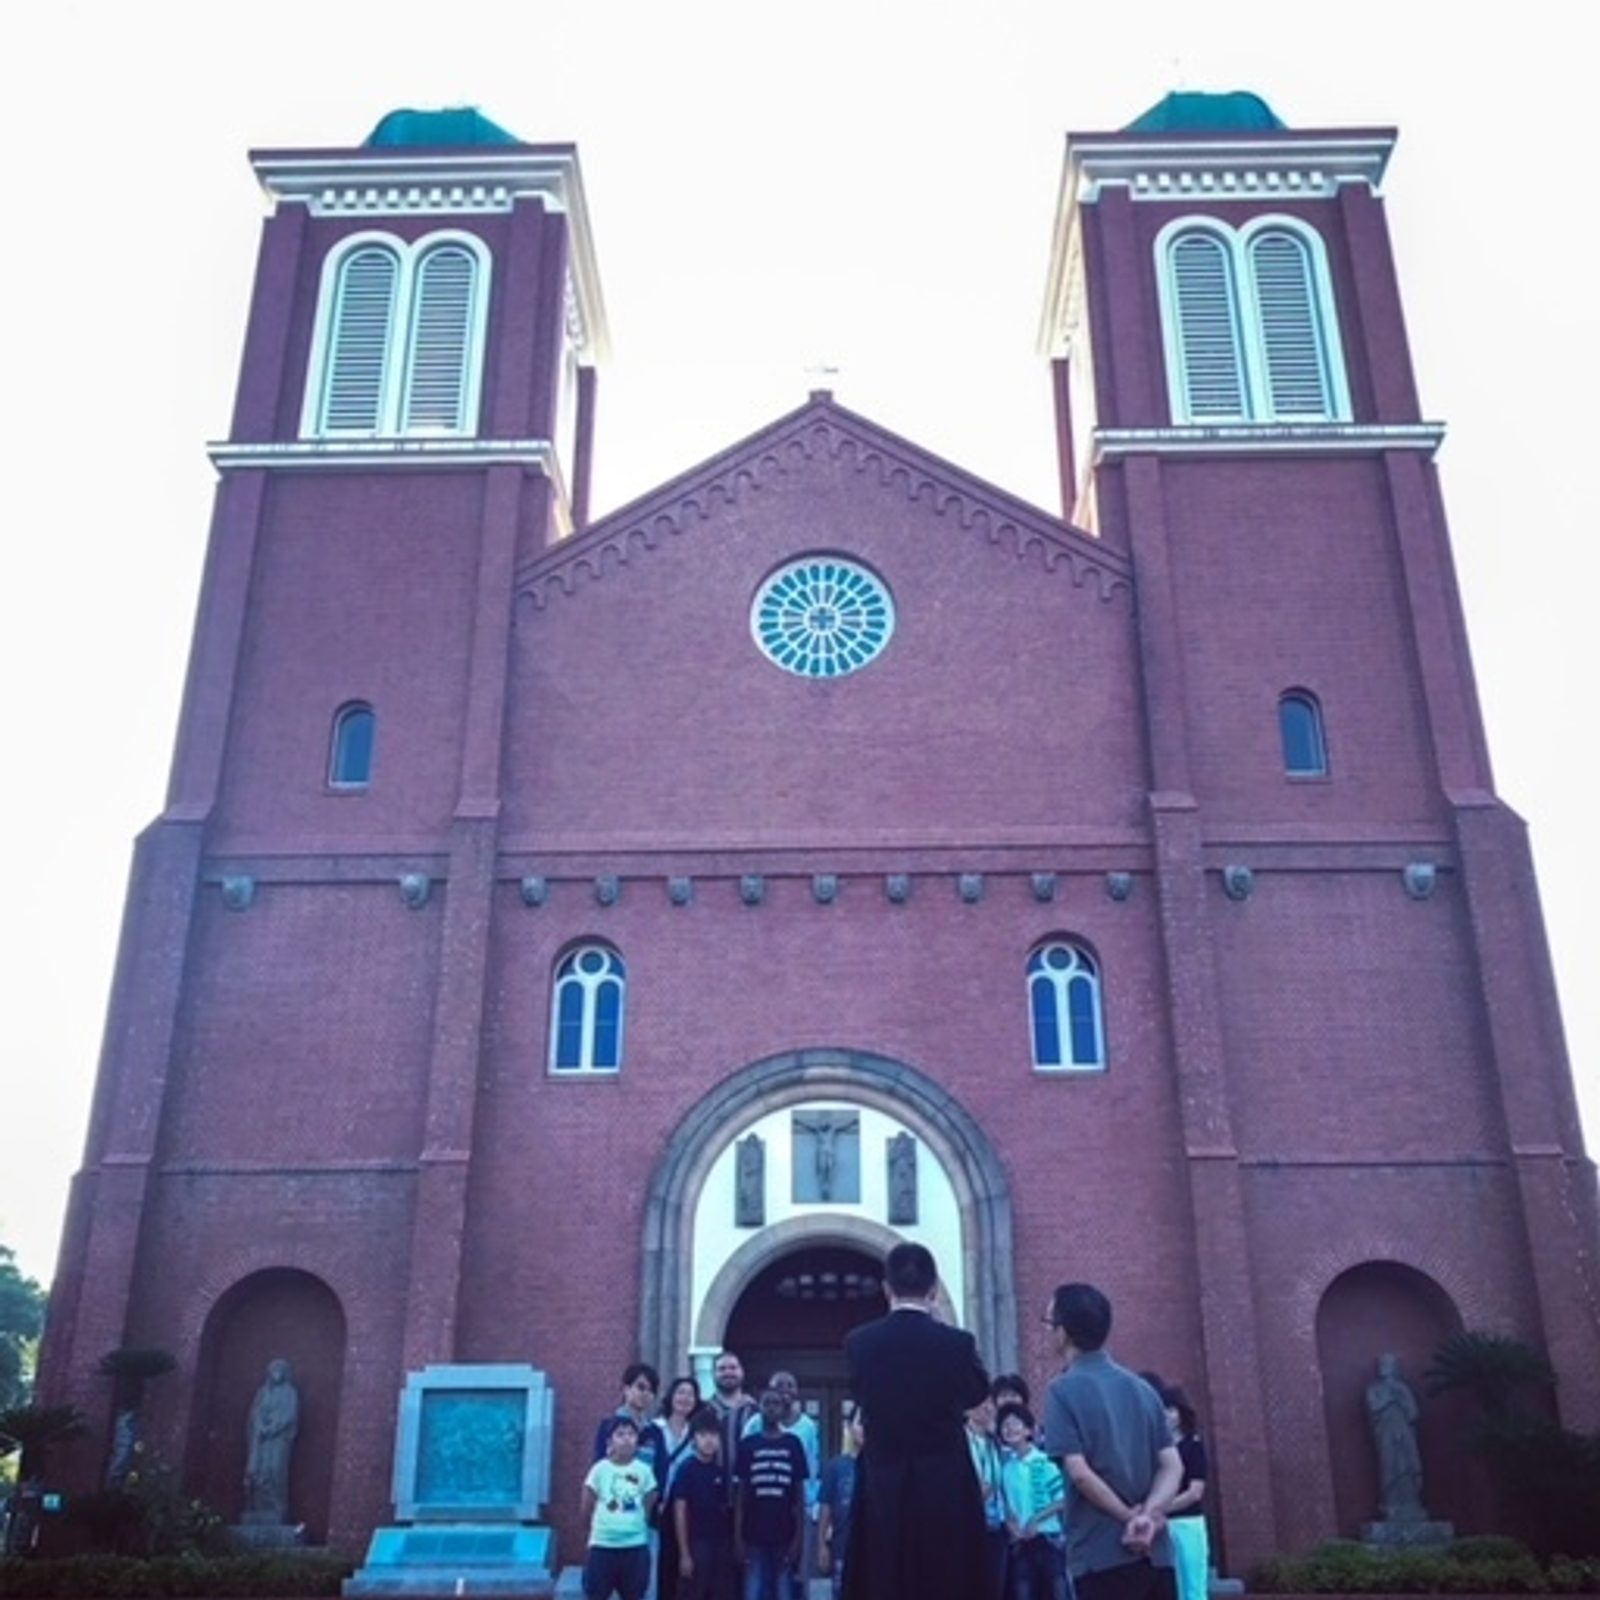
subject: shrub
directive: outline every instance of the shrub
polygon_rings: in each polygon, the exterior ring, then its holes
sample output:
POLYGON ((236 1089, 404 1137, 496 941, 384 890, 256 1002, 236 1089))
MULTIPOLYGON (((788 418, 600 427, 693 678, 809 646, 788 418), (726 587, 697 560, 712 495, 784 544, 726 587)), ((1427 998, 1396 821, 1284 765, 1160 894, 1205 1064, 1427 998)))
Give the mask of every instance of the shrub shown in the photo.
POLYGON ((0 1594, 18 1600, 119 1600, 134 1596, 144 1600, 249 1600, 249 1596, 282 1600, 339 1594, 341 1582, 355 1569, 348 1557, 324 1551, 211 1558, 186 1556, 139 1559, 123 1556, 88 1556, 59 1560, 0 1559, 0 1594))
MULTIPOLYGON (((1526 1547, 1510 1539, 1486 1538, 1461 1541, 1460 1546, 1407 1550, 1376 1549, 1348 1541, 1329 1542, 1304 1557, 1280 1557, 1266 1563, 1251 1576, 1250 1588, 1258 1592, 1313 1594, 1529 1594, 1549 1592, 1550 1577, 1526 1547)), ((1577 1587, 1562 1592, 1587 1592, 1577 1587)))

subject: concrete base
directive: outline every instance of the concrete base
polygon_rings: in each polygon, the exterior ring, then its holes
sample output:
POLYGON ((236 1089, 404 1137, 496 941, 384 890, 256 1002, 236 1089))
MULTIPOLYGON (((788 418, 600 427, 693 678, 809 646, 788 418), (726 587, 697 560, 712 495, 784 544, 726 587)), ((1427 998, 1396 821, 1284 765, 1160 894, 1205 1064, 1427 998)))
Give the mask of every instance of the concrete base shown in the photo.
POLYGON ((444 1526, 406 1526, 383 1528, 374 1533, 365 1564, 341 1585, 344 1596, 454 1597, 459 1596, 515 1596, 519 1600, 544 1600, 555 1595, 553 1531, 546 1527, 498 1524, 452 1524, 444 1526))
POLYGON ((230 1538, 239 1549, 250 1551, 276 1551, 303 1547, 308 1543, 305 1525, 279 1522, 251 1521, 247 1515, 246 1521, 228 1528, 230 1538))
POLYGON ((1440 1546, 1452 1542, 1455 1537, 1453 1523, 1424 1519, 1371 1522, 1362 1526, 1362 1542, 1377 1549, 1397 1549, 1440 1546))

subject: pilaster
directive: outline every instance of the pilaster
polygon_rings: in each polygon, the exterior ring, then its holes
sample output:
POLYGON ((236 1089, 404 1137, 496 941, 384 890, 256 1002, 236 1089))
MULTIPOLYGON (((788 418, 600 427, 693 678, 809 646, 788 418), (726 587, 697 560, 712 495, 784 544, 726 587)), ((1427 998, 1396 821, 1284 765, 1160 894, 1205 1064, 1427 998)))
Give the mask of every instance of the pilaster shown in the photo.
POLYGON ((1455 806, 1456 839, 1482 991, 1488 1039, 1521 1206, 1527 1253, 1547 1350, 1562 1379, 1556 1395, 1568 1426, 1592 1429, 1600 1425, 1600 1238, 1595 1234, 1595 1171, 1584 1152, 1549 955, 1524 826, 1505 806, 1487 799, 1455 806))
POLYGON ((404 1346, 404 1370, 454 1359, 481 1039, 498 837, 499 788, 518 521, 523 495, 533 487, 514 466, 491 468, 485 488, 458 805, 453 824, 440 968, 433 1010, 433 1039, 414 1221, 404 1346))

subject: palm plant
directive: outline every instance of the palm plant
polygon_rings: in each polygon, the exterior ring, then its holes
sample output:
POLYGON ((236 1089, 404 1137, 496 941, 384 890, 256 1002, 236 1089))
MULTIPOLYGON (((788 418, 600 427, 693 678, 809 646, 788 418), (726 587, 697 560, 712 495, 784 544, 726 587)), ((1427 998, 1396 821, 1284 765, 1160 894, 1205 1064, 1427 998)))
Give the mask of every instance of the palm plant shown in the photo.
POLYGON ((75 1407, 68 1405, 45 1406, 27 1405, 0 1411, 0 1456, 15 1448, 21 1451, 19 1478, 24 1481, 45 1476, 48 1453, 53 1446, 82 1435, 86 1428, 85 1418, 75 1407))
POLYGON ((1476 1331, 1461 1331, 1450 1336, 1436 1351, 1423 1377, 1430 1396, 1459 1391, 1476 1401, 1486 1419, 1501 1421, 1512 1415, 1518 1395, 1527 1390, 1547 1391, 1556 1383, 1556 1374, 1546 1355, 1529 1344, 1506 1335, 1476 1331))

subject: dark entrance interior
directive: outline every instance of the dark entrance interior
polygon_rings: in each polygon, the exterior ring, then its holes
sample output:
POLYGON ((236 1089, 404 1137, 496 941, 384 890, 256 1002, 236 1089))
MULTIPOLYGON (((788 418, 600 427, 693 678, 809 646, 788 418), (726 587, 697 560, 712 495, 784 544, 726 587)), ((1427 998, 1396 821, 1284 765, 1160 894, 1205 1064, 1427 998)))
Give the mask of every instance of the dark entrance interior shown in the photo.
POLYGON ((842 1407, 849 1396, 843 1342, 850 1330, 885 1313, 880 1262, 860 1250, 834 1244, 798 1248, 768 1265, 744 1289, 730 1317, 723 1344, 743 1360, 750 1392, 758 1394, 774 1371, 791 1370, 798 1380, 802 1403, 821 1428, 824 1461, 840 1449, 842 1407))

